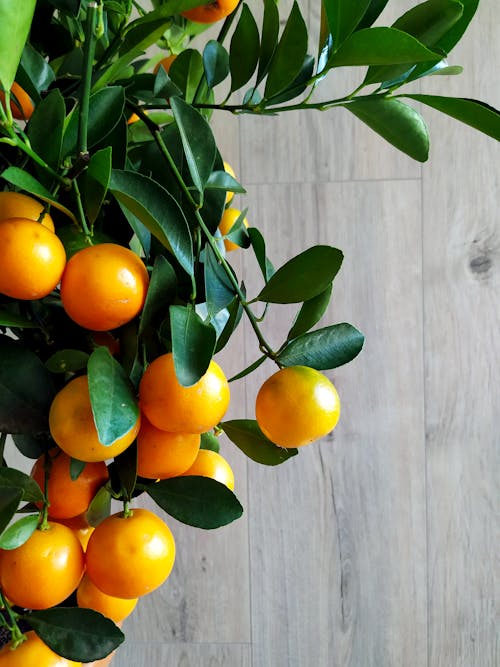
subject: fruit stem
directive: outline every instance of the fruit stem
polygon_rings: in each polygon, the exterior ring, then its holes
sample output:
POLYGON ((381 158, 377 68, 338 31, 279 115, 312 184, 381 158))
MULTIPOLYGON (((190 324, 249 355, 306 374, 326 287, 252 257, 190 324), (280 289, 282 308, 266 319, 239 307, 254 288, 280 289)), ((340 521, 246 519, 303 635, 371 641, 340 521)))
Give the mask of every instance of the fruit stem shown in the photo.
POLYGON ((9 617, 10 623, 2 616, 3 622, 10 631, 12 636, 12 647, 13 649, 17 648, 20 644, 26 640, 26 637, 20 629, 17 622, 17 615, 12 609, 9 602, 5 597, 2 591, 0 589, 0 598, 1 602, 7 613, 9 617))
POLYGON ((93 62, 95 50, 95 34, 98 4, 95 0, 91 0, 88 4, 86 20, 86 30, 83 57, 83 65, 82 86, 80 100, 78 136, 79 155, 81 156, 88 154, 87 141, 89 106, 90 91, 91 87, 93 62))
POLYGON ((129 518, 134 515, 133 514, 133 510, 130 506, 130 501, 128 500, 124 500, 123 505, 124 506, 123 513, 123 517, 125 518, 129 518))
POLYGON ((80 190, 76 179, 74 179, 72 183, 76 201, 77 205, 78 215, 81 226, 87 239, 91 239, 92 234, 87 225, 85 218, 85 214, 83 208, 80 190))
POLYGON ((48 451, 46 451, 44 457, 44 499, 39 530, 48 530, 49 527, 48 522, 48 512, 50 503, 49 500, 49 482, 52 463, 50 456, 48 451))

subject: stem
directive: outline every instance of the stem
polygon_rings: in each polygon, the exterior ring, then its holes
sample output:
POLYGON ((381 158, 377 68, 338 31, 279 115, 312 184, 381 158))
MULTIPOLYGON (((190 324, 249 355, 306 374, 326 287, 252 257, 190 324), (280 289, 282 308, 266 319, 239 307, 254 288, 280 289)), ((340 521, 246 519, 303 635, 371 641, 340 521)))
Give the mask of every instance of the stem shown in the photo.
POLYGON ((80 155, 84 155, 88 153, 87 144, 88 117, 89 111, 89 101, 92 77, 92 69, 95 50, 95 33, 98 4, 93 0, 88 5, 86 21, 86 31, 83 56, 83 67, 82 88, 80 100, 78 136, 78 143, 80 155))
POLYGON ((12 648, 14 649, 18 647, 22 642, 26 640, 26 637, 20 629, 17 622, 17 615, 12 609, 9 602, 5 597, 2 591, 0 589, 0 599, 9 617, 10 624, 5 621, 5 623, 9 629, 12 635, 12 648))
POLYGON ((80 222, 82 228, 86 237, 89 239, 93 236, 87 225, 83 208, 80 190, 76 178, 72 182, 72 183, 77 205, 78 215, 80 222))
POLYGON ((130 509, 130 501, 128 500, 124 500, 123 505, 124 505, 123 516, 125 518, 129 518, 133 515, 133 511, 131 507, 130 509))

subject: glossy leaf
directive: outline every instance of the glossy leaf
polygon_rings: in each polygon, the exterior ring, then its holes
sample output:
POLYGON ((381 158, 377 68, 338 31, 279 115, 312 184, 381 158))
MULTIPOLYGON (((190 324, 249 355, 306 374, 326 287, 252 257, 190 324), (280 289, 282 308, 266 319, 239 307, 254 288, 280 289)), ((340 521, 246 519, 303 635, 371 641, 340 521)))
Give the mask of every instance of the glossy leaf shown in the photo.
POLYGON ((333 47, 335 49, 347 39, 357 26, 369 7, 371 0, 358 0, 354 2, 343 0, 323 0, 323 5, 325 8, 331 35, 333 38, 333 47))
POLYGON ((188 274, 192 274, 194 262, 191 235, 187 222, 182 211, 177 203, 169 193, 159 184, 146 176, 132 171, 113 170, 109 188, 115 197, 137 217, 165 247, 172 251, 178 261, 188 274))
POLYGON ((12 438, 16 447, 23 456, 32 459, 36 459, 44 453, 50 445, 48 435, 44 434, 39 435, 23 434, 12 434, 12 438))
POLYGON ((204 255, 204 271, 205 295, 208 313, 211 317, 229 305, 233 300, 235 296, 235 290, 221 265, 218 261, 212 249, 207 245, 204 255))
POLYGON ((5 488, 13 488, 22 492, 22 500, 29 503, 34 503, 43 501, 43 495, 40 488, 35 480, 30 476, 17 469, 4 466, 0 468, 0 487, 5 488))
POLYGON ((294 81, 301 69, 307 52, 308 40, 307 28, 298 5, 295 0, 292 9, 278 44, 270 62, 265 88, 264 96, 268 98, 276 95, 285 89, 294 81))
POLYGON ((111 509, 111 495, 107 486, 103 486, 98 491, 91 502, 85 514, 85 517, 89 525, 96 527, 103 520, 110 515, 111 509))
POLYGON ((40 325, 16 313, 14 313, 4 308, 0 308, 0 326, 8 327, 13 328, 38 328, 40 325))
MULTIPOLYGON (((173 96, 182 95, 181 91, 170 78, 161 65, 156 75, 154 81, 153 96, 156 98, 164 97, 165 98, 169 98, 173 96)), ((149 113, 149 117, 152 118, 151 113, 149 113)))
POLYGON ((347 109, 394 146, 414 159, 423 162, 427 160, 429 148, 429 139, 427 130, 424 120, 416 110, 396 99, 379 96, 381 97, 362 100, 355 100, 350 104, 346 105, 347 109))
POLYGON ((247 231, 250 239, 251 245, 265 281, 269 280, 275 271, 273 266, 266 254, 266 250, 265 241, 262 235, 257 228, 250 227, 247 231))
POLYGON ((132 499, 137 479, 137 442, 134 442, 122 453, 115 458, 113 463, 110 467, 110 472, 111 480, 115 474, 118 482, 118 489, 125 500, 129 501, 132 499))
POLYGON ((70 477, 72 481, 76 481, 80 476, 87 464, 86 462, 73 458, 71 458, 70 463, 70 477))
POLYGON ((217 41, 212 39, 207 42, 203 52, 203 66, 208 86, 212 88, 223 81, 229 74, 229 56, 225 48, 217 41))
POLYGON ((202 57, 199 52, 193 49, 186 49, 180 53, 171 66, 169 72, 169 76, 175 84, 182 92, 185 101, 189 104, 192 102, 204 73, 204 66, 202 57))
POLYGON ((140 319, 139 330, 140 335, 157 320, 163 319, 174 299, 176 293, 177 283, 177 278, 174 270, 166 258, 160 255, 156 259, 151 276, 146 299, 140 319))
POLYGON ((23 0, 23 2, 12 2, 12 0, 0 0, 0 84, 8 91, 12 86, 30 28, 37 0, 23 0))
POLYGON ((39 514, 31 514, 19 519, 8 527, 4 531, 0 536, 0 549, 9 550, 15 549, 24 544, 31 536, 37 528, 39 521, 39 514))
POLYGON ((12 487, 0 487, 0 533, 2 533, 16 513, 23 496, 23 490, 12 487))
POLYGON ((244 194, 246 191, 240 183, 232 176, 224 170, 219 171, 213 171, 209 177, 206 184, 206 189, 216 189, 244 194))
POLYGON ((371 27, 376 20, 380 15, 388 3, 389 0, 371 0, 371 1, 363 17, 358 25, 358 29, 361 29, 371 27))
MULTIPOLYGON (((27 129, 27 133, 33 150, 49 164, 54 169, 58 168, 62 145, 62 141, 65 117, 65 107, 64 100, 59 90, 55 89, 48 94, 36 107, 32 115, 27 129), (50 133, 46 130, 50 127, 50 133)), ((41 169, 38 173, 42 174, 41 169)))
POLYGON ((216 353, 223 349, 228 342, 231 336, 241 320, 243 309, 239 300, 236 296, 228 306, 227 309, 229 317, 222 331, 218 337, 215 349, 215 353, 216 353))
POLYGON ((309 81, 313 74, 315 62, 313 57, 309 55, 306 55, 302 67, 297 76, 287 88, 277 95, 268 99, 267 104, 269 106, 283 103, 295 98, 301 94, 306 90, 309 81))
POLYGON ((40 93, 49 89, 50 84, 55 80, 55 74, 51 66, 40 53, 33 48, 28 42, 24 48, 20 63, 16 75, 17 83, 29 94, 32 99, 38 103, 41 98, 40 93))
POLYGON ((147 492, 156 503, 165 511, 176 519, 188 525, 205 529, 214 529, 228 524, 242 516, 243 509, 240 503, 232 491, 228 489, 225 485, 210 478, 194 476, 184 476, 163 480, 148 487, 147 492))
POLYGON ((451 29, 446 32, 441 39, 437 42, 436 47, 443 50, 445 53, 449 54, 457 43, 459 42, 476 12, 479 5, 479 0, 460 0, 463 7, 463 12, 461 18, 455 23, 451 29))
POLYGON ((250 80, 258 64, 260 51, 260 41, 258 28, 254 18, 247 4, 244 2, 240 16, 232 37, 230 45, 229 63, 231 74, 231 90, 234 91, 238 90, 250 80))
POLYGON ((214 352, 216 340, 216 332, 211 324, 207 324, 201 319, 192 306, 171 306, 169 310, 171 325, 172 349, 176 376, 181 385, 187 387, 196 383, 206 372, 214 352))
POLYGON ((470 126, 499 141, 500 139, 500 111, 480 101, 472 99, 430 95, 413 94, 404 96, 427 105, 460 121, 470 126))
POLYGON ((108 189, 111 175, 112 163, 112 150, 110 146, 94 153, 91 157, 87 168, 83 175, 82 194, 85 211, 90 223, 93 225, 97 218, 108 189))
POLYGON ((268 72, 269 66, 274 54, 278 40, 279 28, 280 22, 278 6, 275 0, 264 0, 264 10, 261 35, 260 52, 257 75, 257 85, 261 82, 268 72))
POLYGON ((63 349, 65 350, 60 350, 52 355, 46 360, 45 365, 50 372, 55 373, 61 373, 74 372, 85 369, 89 358, 88 354, 82 351, 74 349, 63 349))
POLYGON ((92 609, 73 607, 54 607, 54 608, 32 612, 26 618, 33 629, 46 645, 59 655, 70 660, 81 662, 91 662, 105 657, 119 646, 124 640, 124 634, 112 621, 92 609))
POLYGON ((339 249, 328 246, 318 245, 308 249, 287 262, 274 273, 257 297, 257 300, 272 303, 295 303, 309 300, 325 291, 332 282, 340 268, 343 258, 343 254, 339 249))
POLYGON ((201 434, 200 449, 205 449, 213 451, 218 453, 220 449, 219 442, 219 438, 211 432, 206 432, 201 434))
POLYGON ((88 380, 90 397, 93 415, 100 442, 106 446, 112 445, 115 441, 129 432, 137 421, 139 414, 139 409, 131 386, 122 367, 111 355, 107 347, 98 347, 91 355, 88 362, 88 380))
POLYGON ((180 132, 185 155, 193 183, 199 192, 202 193, 213 168, 216 154, 216 144, 210 127, 207 122, 197 110, 177 96, 171 99, 171 106, 177 126, 180 132))
POLYGON ((325 312, 330 301, 332 289, 331 283, 324 291, 311 299, 303 303, 288 334, 288 339, 292 339, 297 337, 311 329, 321 318, 325 312))
POLYGON ((262 432, 255 420, 241 419, 222 422, 221 427, 230 440, 242 451, 250 458, 258 463, 271 466, 278 465, 286 461, 298 453, 297 449, 291 448, 283 448, 276 445, 267 438, 262 432))
POLYGON ((278 356, 279 362, 285 366, 303 365, 320 370, 332 369, 347 363, 356 357, 362 349, 364 341, 364 335, 351 325, 346 323, 341 323, 307 333, 291 341, 287 346, 278 356))

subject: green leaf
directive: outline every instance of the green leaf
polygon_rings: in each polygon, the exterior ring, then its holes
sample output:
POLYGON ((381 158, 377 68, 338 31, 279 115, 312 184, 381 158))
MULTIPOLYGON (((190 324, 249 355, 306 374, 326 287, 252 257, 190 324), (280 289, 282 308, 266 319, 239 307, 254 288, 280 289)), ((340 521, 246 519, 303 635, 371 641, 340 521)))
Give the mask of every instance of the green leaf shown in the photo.
POLYGON ((279 28, 279 13, 276 0, 264 0, 264 9, 260 50, 257 78, 256 84, 258 85, 266 75, 275 51, 278 40, 279 28))
POLYGON ((5 488, 12 488, 21 491, 23 501, 31 503, 42 502, 44 497, 36 481, 30 476, 17 469, 4 466, 0 468, 0 487, 5 488))
POLYGON ((200 449, 205 449, 213 451, 217 453, 220 451, 219 440, 212 432, 206 432, 201 434, 200 449))
POLYGON ((475 14, 479 4, 479 0, 460 0, 463 7, 463 12, 461 17, 443 36, 437 43, 436 47, 443 50, 445 53, 449 54, 454 47, 460 40, 475 14))
POLYGON ((260 50, 259 30, 252 14, 247 4, 245 2, 242 6, 242 11, 231 40, 230 48, 229 63, 231 74, 231 91, 235 91, 239 89, 250 80, 257 66, 259 60, 260 50))
POLYGON ((64 12, 67 12, 71 14, 75 17, 77 16, 80 8, 81 0, 49 0, 50 4, 52 4, 55 8, 60 10, 64 12))
POLYGON ((324 245, 317 245, 301 253, 290 260, 273 274, 258 296, 256 300, 272 303, 295 303, 308 300, 324 292, 332 282, 340 268, 343 258, 343 254, 339 249, 324 245))
POLYGON ((24 544, 31 536, 37 528, 39 521, 39 514, 33 514, 23 517, 12 524, 0 535, 0 549, 9 550, 15 549, 24 544))
POLYGON ((288 334, 288 339, 290 340, 297 337, 306 332, 316 324, 321 318, 325 312, 329 304, 332 290, 332 283, 324 291, 311 299, 304 302, 288 334))
POLYGON ((335 49, 346 40, 355 29, 366 12, 370 4, 370 0, 358 0, 355 2, 348 0, 323 0, 323 4, 325 8, 331 35, 333 38, 333 46, 335 49))
POLYGON ((192 306, 170 306, 170 315, 173 359, 177 378, 181 385, 187 387, 196 383, 206 372, 214 352, 216 340, 215 330, 211 324, 207 324, 201 319, 192 306))
POLYGON ((135 442, 122 453, 116 457, 110 469, 116 474, 119 484, 119 491, 123 494, 123 498, 129 502, 132 498, 137 479, 137 442, 135 442))
POLYGON ((182 92, 184 99, 188 104, 192 103, 194 97, 197 91, 201 80, 204 75, 204 66, 202 57, 200 53, 193 49, 186 49, 180 53, 171 66, 169 71, 169 75, 173 82, 182 92))
POLYGON ((88 362, 88 383, 92 410, 100 442, 106 446, 111 445, 117 440, 129 432, 134 426, 139 415, 139 409, 131 386, 122 367, 111 355, 107 347, 98 347, 91 355, 88 362))
POLYGON ((39 324, 35 323, 28 319, 16 313, 11 312, 4 308, 0 308, 0 326, 12 328, 39 328, 39 324))
POLYGON ((291 84, 279 94, 268 99, 267 104, 268 106, 277 104, 281 104, 294 98, 304 92, 308 85, 309 80, 313 75, 315 62, 313 57, 309 55, 306 55, 302 67, 297 76, 291 84))
POLYGON ((107 486, 103 486, 98 491, 91 502, 85 514, 85 518, 90 525, 95 527, 110 515, 111 507, 111 495, 107 486))
MULTIPOLYGON (((64 100, 59 90, 55 89, 48 94, 36 107, 29 122, 27 130, 29 140, 34 151, 48 163, 54 169, 58 168, 61 151, 65 116, 65 107, 64 100), (50 133, 46 130, 50 127, 50 133)), ((40 167, 39 173, 42 177, 42 171, 40 167)), ((53 179, 49 176, 49 183, 53 179)))
POLYGON ((416 110, 396 99, 380 96, 375 98, 354 100, 345 106, 347 109, 394 146, 414 159, 423 162, 427 161, 429 148, 429 139, 427 130, 424 120, 416 110))
POLYGON ((237 180, 224 170, 218 170, 211 173, 206 183, 206 189, 214 189, 227 191, 244 194, 246 191, 237 180))
POLYGON ((245 223, 248 209, 246 208, 242 211, 241 211, 229 230, 229 232, 224 235, 224 238, 231 241, 240 247, 245 248, 249 247, 250 243, 250 239, 247 232, 247 227, 245 223))
POLYGON ((206 300, 208 315, 212 317, 225 308, 232 302, 235 296, 235 291, 225 271, 222 266, 218 261, 212 249, 207 245, 205 250, 204 261, 205 296, 206 300))
POLYGON ((0 82, 6 90, 10 90, 15 78, 16 73, 28 35, 35 10, 36 0, 23 0, 23 2, 12 2, 12 0, 0 0, 0 82))
POLYGON ((376 20, 382 12, 387 4, 389 0, 371 0, 371 1, 362 19, 358 25, 358 29, 367 28, 371 26, 376 20))
POLYGON ((202 193, 213 168, 216 154, 216 144, 210 126, 200 113, 193 107, 177 96, 171 99, 171 106, 177 126, 180 132, 185 155, 193 183, 199 192, 202 193))
POLYGON ((250 239, 251 245, 263 276, 267 282, 275 272, 275 270, 272 264, 266 254, 265 240, 260 232, 257 228, 250 227, 247 231, 250 239))
POLYGON ((146 329, 154 323, 156 319, 163 320, 168 309, 175 297, 177 285, 177 278, 174 270, 166 258, 159 254, 155 261, 145 302, 140 319, 139 330, 139 334, 143 334, 146 329))
POLYGON ((390 65, 406 63, 411 64, 433 60, 439 55, 427 48, 412 36, 394 28, 382 27, 375 27, 358 31, 352 34, 330 58, 327 67, 370 65, 390 65))
POLYGON ((500 140, 500 111, 480 101, 472 99, 441 96, 416 94, 409 94, 404 97, 416 100, 452 117, 472 127, 497 140, 500 140))
POLYGON ((194 262, 191 235, 186 219, 177 202, 161 185, 144 175, 131 171, 112 170, 109 188, 118 201, 128 208, 151 232, 163 245, 173 253, 180 264, 188 274, 192 275, 194 262))
POLYGON ((229 317, 222 331, 218 337, 215 349, 215 353, 216 353, 223 349, 228 342, 231 336, 241 320, 243 309, 238 297, 235 297, 232 302, 228 305, 227 310, 229 314, 229 317))
POLYGON ((111 175, 112 163, 112 150, 110 146, 94 153, 89 162, 88 167, 83 175, 83 180, 81 189, 83 198, 84 208, 90 223, 94 224, 97 218, 108 189, 111 175))
POLYGON ((265 354, 264 354, 241 371, 231 377, 227 382, 233 382, 237 380, 241 379, 245 377, 254 371, 265 362, 269 357, 265 354))
POLYGON ((176 519, 188 525, 205 529, 214 529, 226 525, 240 517, 243 512, 243 508, 233 492, 228 489, 225 485, 211 478, 194 476, 168 478, 148 487, 147 492, 156 503, 165 511, 176 519))
POLYGON ((8 487, 0 487, 0 533, 2 533, 16 513, 22 499, 23 493, 22 489, 18 489, 10 486, 8 487))
POLYGON ((66 349, 62 350, 59 350, 46 360, 45 365, 48 370, 53 373, 59 373, 76 372, 85 368, 86 368, 89 357, 89 355, 83 351, 72 349, 66 349))
POLYGON ((49 89, 50 84, 55 80, 55 74, 49 63, 28 42, 24 48, 20 63, 17 71, 16 80, 37 104, 41 98, 40 93, 49 89))
POLYGON ((22 433, 33 434, 48 431, 48 422, 47 415, 55 392, 50 373, 34 353, 9 337, 0 335, 0 432, 5 432, 13 434, 22 433))
POLYGON ((55 607, 50 609, 35 611, 24 617, 46 645, 59 655, 70 660, 81 662, 91 662, 105 657, 119 646, 124 640, 124 634, 112 621, 96 611, 90 609, 74 607, 55 607))
POLYGON ((243 452, 250 458, 258 463, 272 466, 281 464, 298 453, 297 449, 293 448, 286 449, 278 446, 272 442, 263 434, 255 420, 240 419, 222 422, 221 427, 231 441, 243 452))
POLYGON ((229 75, 229 56, 225 48, 217 41, 212 39, 207 42, 203 52, 203 66, 208 86, 212 88, 223 81, 229 75))
POLYGON ((301 69, 307 52, 308 35, 305 23, 296 0, 295 0, 292 9, 278 44, 270 62, 265 88, 265 98, 271 97, 278 94, 286 88, 294 81, 301 69))
POLYGON ((71 458, 70 463, 70 477, 72 481, 76 481, 82 473, 85 468, 87 464, 86 462, 73 458, 71 458))
POLYGON ((363 347, 364 335, 351 325, 346 323, 341 323, 307 333, 291 341, 287 346, 278 356, 279 362, 285 366, 303 365, 320 370, 332 369, 349 362, 357 356, 363 347))
MULTIPOLYGON (((173 96, 181 95, 182 91, 178 88, 165 71, 162 65, 156 74, 154 82, 153 95, 156 98, 164 97, 165 98, 169 98, 173 96)), ((153 120, 151 111, 148 116, 153 120)), ((172 117, 167 115, 167 119, 172 117)), ((159 124, 161 122, 155 121, 159 124)))
POLYGON ((51 444, 48 435, 44 434, 35 436, 27 434, 12 434, 12 438, 18 450, 24 456, 31 459, 36 459, 44 453, 51 444))

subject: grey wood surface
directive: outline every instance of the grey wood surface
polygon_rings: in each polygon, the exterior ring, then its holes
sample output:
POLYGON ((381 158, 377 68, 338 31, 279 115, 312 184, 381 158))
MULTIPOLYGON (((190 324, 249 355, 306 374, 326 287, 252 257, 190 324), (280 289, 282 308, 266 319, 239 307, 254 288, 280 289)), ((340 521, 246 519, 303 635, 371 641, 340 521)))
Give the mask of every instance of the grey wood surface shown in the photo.
MULTIPOLYGON (((175 535, 178 555, 173 573, 163 588, 144 598, 125 625, 128 640, 115 657, 112 667, 496 667, 500 662, 495 622, 497 555, 494 526, 497 492, 500 401, 499 287, 500 263, 499 213, 499 145, 464 126, 425 108, 432 140, 430 161, 422 167, 391 148, 347 112, 295 113, 268 120, 219 114, 214 125, 221 150, 249 191, 238 203, 249 207, 248 220, 265 234, 270 257, 276 265, 316 242, 342 247, 345 259, 325 323, 349 321, 366 333, 365 351, 352 363, 330 374, 341 394, 342 416, 336 431, 279 468, 266 468, 247 460, 226 440, 222 450, 236 471, 236 491, 246 509, 243 519, 218 531, 203 532, 167 519, 175 535)), ((500 107, 498 0, 482 0, 475 20, 451 61, 466 66, 462 76, 423 83, 423 90, 480 98, 500 107)), ((252 417, 257 388, 274 369, 268 364, 232 387, 231 417, 252 417)), ((257 357, 259 349, 249 328, 243 326, 228 350, 217 359, 229 376, 257 357)), ((286 330, 294 309, 274 307, 266 318, 265 333, 276 344, 286 330)), ((248 252, 230 258, 253 290, 258 284, 258 271, 248 252)), ((334 95, 353 84, 353 72, 343 71, 322 90, 334 95)), ((413 3, 395 0, 386 14, 388 20, 413 3)), ((317 3, 300 1, 311 21, 317 21, 317 3)))

